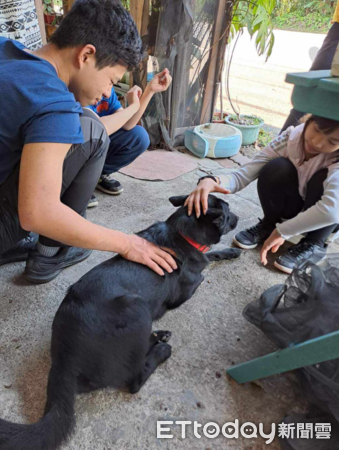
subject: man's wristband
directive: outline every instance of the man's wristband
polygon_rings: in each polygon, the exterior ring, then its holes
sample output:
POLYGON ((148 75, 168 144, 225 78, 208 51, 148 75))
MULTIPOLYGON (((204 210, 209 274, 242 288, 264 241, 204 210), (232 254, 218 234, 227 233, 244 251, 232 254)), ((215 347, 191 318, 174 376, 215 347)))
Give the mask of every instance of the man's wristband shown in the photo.
POLYGON ((217 177, 210 175, 206 175, 208 176, 201 177, 198 181, 197 185, 203 180, 208 178, 213 179, 219 186, 220 184, 220 179, 217 177))

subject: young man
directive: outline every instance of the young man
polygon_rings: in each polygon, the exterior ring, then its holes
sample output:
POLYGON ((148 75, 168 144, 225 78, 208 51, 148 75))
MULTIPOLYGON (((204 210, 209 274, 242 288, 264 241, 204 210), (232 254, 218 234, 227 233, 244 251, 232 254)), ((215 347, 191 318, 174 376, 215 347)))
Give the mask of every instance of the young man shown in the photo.
MULTIPOLYGON (((142 43, 132 18, 117 0, 78 0, 62 22, 49 43, 38 51, 30 52, 19 43, 0 38, 0 94, 2 109, 0 120, 0 264, 27 259, 25 275, 30 282, 41 283, 52 281, 64 268, 86 259, 93 249, 116 252, 128 259, 148 266, 162 276, 164 269, 170 272, 177 266, 169 253, 134 235, 129 235, 91 223, 84 218, 86 207, 101 174, 109 144, 109 139, 105 128, 99 118, 91 111, 82 109, 81 105, 93 105, 103 97, 110 98, 113 84, 118 82, 126 70, 130 70, 138 64, 143 56, 142 43), (25 239, 30 231, 39 235, 39 243, 35 246, 34 239, 25 239)), ((141 107, 138 95, 132 95, 131 104, 135 112, 141 107)))
MULTIPOLYGON (((149 144, 149 138, 146 130, 142 127, 137 125, 154 94, 166 91, 171 83, 172 79, 167 68, 154 77, 147 86, 144 93, 138 86, 134 86, 127 94, 127 99, 128 107, 123 109, 113 88, 110 98, 103 97, 96 105, 89 107, 100 116, 110 138, 110 144, 108 150, 106 159, 101 176, 97 185, 97 189, 111 195, 116 195, 121 193, 123 189, 120 183, 114 179, 114 173, 133 162, 136 158, 148 148, 149 144), (135 106, 138 102, 140 98, 140 108, 136 110, 135 106)), ((93 195, 90 203, 93 203, 93 195)))

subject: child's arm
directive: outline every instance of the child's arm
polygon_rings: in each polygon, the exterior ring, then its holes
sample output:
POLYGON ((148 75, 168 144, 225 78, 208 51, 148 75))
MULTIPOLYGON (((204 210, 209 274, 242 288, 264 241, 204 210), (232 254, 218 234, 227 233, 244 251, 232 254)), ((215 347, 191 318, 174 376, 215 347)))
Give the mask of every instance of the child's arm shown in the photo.
POLYGON ((305 211, 300 213, 295 217, 280 224, 276 224, 276 228, 271 235, 265 242, 261 251, 261 261, 265 266, 267 263, 267 254, 271 249, 274 254, 284 242, 287 239, 293 236, 303 234, 310 231, 316 230, 339 223, 339 162, 330 167, 328 176, 324 183, 324 193, 320 201, 305 211))
POLYGON ((260 152, 256 155, 254 159, 237 170, 229 174, 220 176, 221 186, 227 189, 232 193, 235 193, 243 189, 253 181, 257 179, 262 168, 271 160, 280 157, 287 157, 287 145, 292 129, 289 128, 274 140, 260 152))
POLYGON ((124 127, 129 120, 134 116, 140 108, 140 103, 141 89, 135 85, 127 94, 128 107, 124 109, 120 108, 112 114, 100 117, 101 120, 105 127, 107 131, 108 135, 111 135, 120 129, 124 127))
POLYGON ((307 232, 320 229, 332 225, 339 223, 339 163, 330 166, 328 176, 324 183, 324 193, 320 201, 305 211, 300 213, 295 217, 281 224, 277 224, 277 228, 282 237, 286 239, 292 236, 298 235, 307 232))
POLYGON ((148 105, 154 94, 154 93, 149 90, 149 86, 147 86, 144 93, 142 95, 140 99, 140 106, 136 113, 126 121, 122 127, 126 130, 130 130, 134 128, 138 123, 143 115, 148 105))
POLYGON ((147 86, 140 100, 140 106, 137 112, 130 120, 125 123, 123 127, 125 130, 129 130, 133 128, 138 124, 154 94, 166 91, 169 87, 171 85, 172 79, 168 69, 164 69, 162 72, 154 76, 154 77, 147 86))
POLYGON ((243 189, 253 181, 258 178, 261 168, 272 159, 283 156, 287 157, 287 144, 292 128, 289 128, 277 138, 273 141, 250 162, 246 164, 236 171, 225 175, 218 175, 219 183, 215 182, 209 178, 202 180, 194 190, 190 194, 185 203, 188 207, 188 216, 192 213, 194 208, 198 218, 200 215, 200 204, 205 215, 208 208, 208 195, 213 192, 228 193, 235 193, 243 189))

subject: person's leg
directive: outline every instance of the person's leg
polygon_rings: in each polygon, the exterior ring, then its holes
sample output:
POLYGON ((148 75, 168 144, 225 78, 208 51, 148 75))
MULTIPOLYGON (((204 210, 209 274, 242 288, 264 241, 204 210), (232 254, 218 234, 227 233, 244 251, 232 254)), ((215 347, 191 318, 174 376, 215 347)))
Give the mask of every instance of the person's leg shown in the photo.
POLYGON ((299 193, 299 182, 297 170, 291 161, 286 158, 281 157, 273 160, 264 166, 259 175, 258 182, 258 191, 259 197, 264 213, 264 220, 274 228, 276 224, 283 219, 287 220, 296 216, 303 209, 303 200, 299 193))
MULTIPOLYGON (((109 140, 106 131, 99 118, 89 110, 84 109, 84 113, 80 119, 85 142, 82 144, 73 145, 66 156, 63 166, 63 175, 61 197, 61 201, 83 217, 86 211, 87 205, 98 181, 100 177, 106 156, 109 144, 109 140)), ((39 241, 43 245, 51 247, 68 247, 63 244, 46 237, 40 236, 39 241)))
POLYGON ((148 148, 150 142, 149 137, 145 129, 139 125, 130 130, 121 129, 112 135, 110 137, 110 143, 102 173, 98 184, 97 189, 110 194, 120 194, 123 190, 120 183, 114 179, 114 173, 133 162, 134 160, 148 148))
POLYGON ((8 178, 0 187, 0 255, 14 246, 28 235, 28 232, 22 229, 18 215, 18 191, 20 166, 18 165, 8 178))
POLYGON ((303 205, 303 201, 299 193, 299 188, 298 173, 292 162, 285 158, 281 157, 272 160, 264 166, 259 175, 258 182, 258 192, 260 200, 264 213, 264 218, 256 225, 237 234, 234 239, 234 243, 240 247, 246 249, 255 248, 258 244, 263 242, 268 238, 275 228, 277 223, 284 219, 289 219, 295 217, 302 209, 303 205))
MULTIPOLYGON (((304 209, 306 210, 313 206, 322 198, 324 191, 324 183, 328 175, 328 169, 323 169, 314 174, 310 180, 307 186, 307 194, 305 200, 304 209)), ((334 224, 327 227, 317 230, 308 233, 304 240, 304 241, 313 243, 321 247, 325 247, 326 241, 332 232, 336 230, 338 224, 334 224)))
POLYGON ((35 247, 37 240, 37 235, 33 233, 30 233, 22 229, 18 215, 18 190, 20 165, 18 165, 13 172, 8 178, 0 187, 0 266, 6 264, 13 262, 26 261, 29 251, 35 247))
MULTIPOLYGON (((280 270, 286 273, 291 273, 298 263, 306 259, 310 259, 314 262, 318 262, 324 258, 326 254, 326 240, 336 228, 338 224, 333 224, 333 225, 317 230, 310 232, 297 244, 292 246, 282 255, 275 261, 275 266, 280 270)), ((324 192, 324 182, 328 175, 328 169, 326 168, 314 174, 308 183, 307 188, 307 192, 303 209, 306 210, 315 205, 321 198, 324 192)))
MULTIPOLYGON (((324 41, 322 46, 318 52, 316 57, 311 66, 310 71, 321 70, 327 70, 331 69, 331 67, 335 52, 339 42, 339 23, 335 22, 332 26, 327 35, 324 41)), ((301 118, 305 113, 297 111, 293 108, 290 113, 280 133, 284 131, 290 126, 297 126, 301 118)))
MULTIPOLYGON (((72 146, 65 159, 63 169, 63 179, 61 195, 61 201, 79 214, 84 216, 89 201, 102 171, 109 143, 109 139, 105 129, 98 117, 85 109, 80 119, 85 143, 72 146)), ((44 283, 52 280, 65 268, 82 261, 90 255, 91 250, 71 247, 41 235, 36 250, 30 252, 25 269, 25 276, 27 280, 36 283, 44 283)))

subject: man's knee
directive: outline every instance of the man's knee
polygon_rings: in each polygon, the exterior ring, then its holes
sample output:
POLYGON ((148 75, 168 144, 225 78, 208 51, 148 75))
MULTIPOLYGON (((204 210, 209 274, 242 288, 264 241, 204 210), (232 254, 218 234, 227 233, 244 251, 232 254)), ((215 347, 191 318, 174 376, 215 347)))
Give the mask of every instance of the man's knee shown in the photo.
POLYGON ((128 132, 132 134, 135 144, 135 148, 138 152, 140 154, 144 152, 149 146, 150 145, 150 141, 149 136, 146 130, 141 126, 138 125, 128 132))
POLYGON ((95 151, 101 154, 106 153, 109 146, 110 141, 105 127, 99 117, 91 109, 83 108, 83 114, 80 119, 81 126, 84 138, 84 142, 83 146, 85 145, 91 149, 91 153, 95 151))

